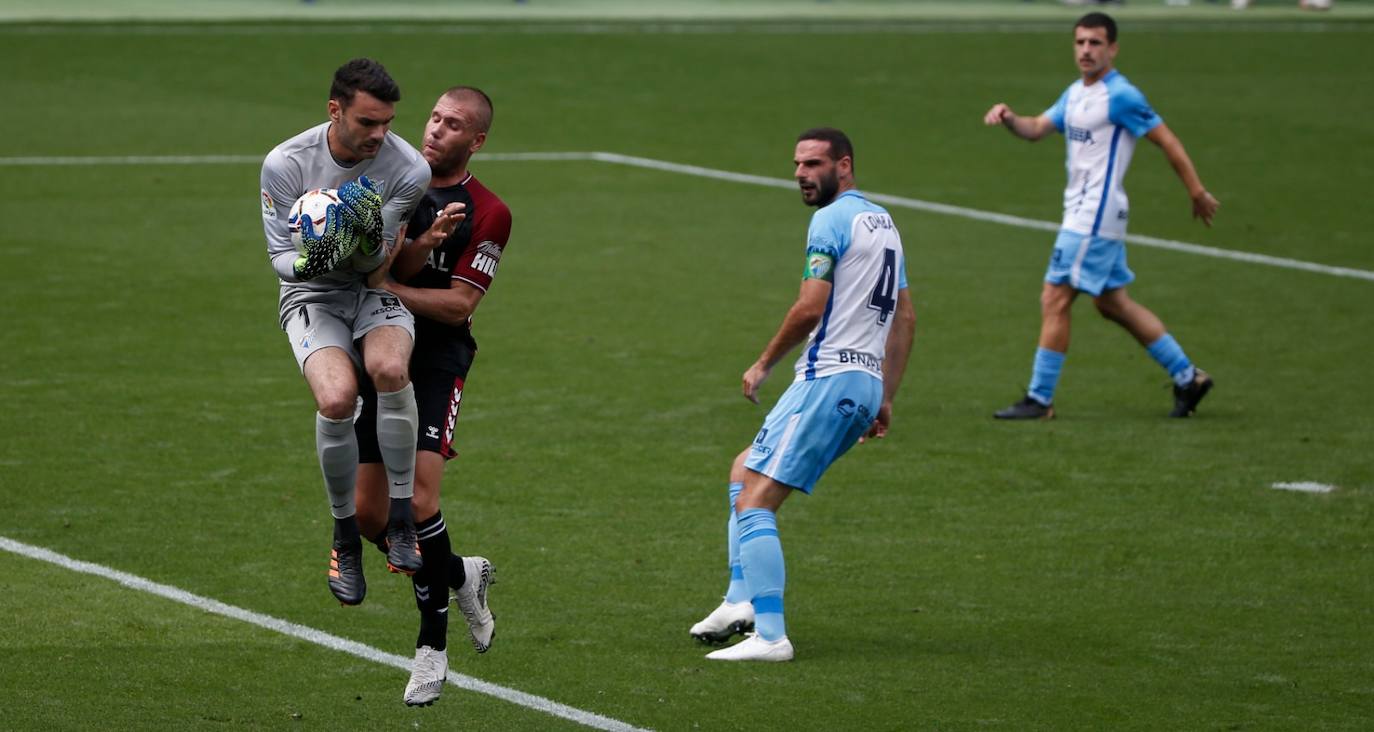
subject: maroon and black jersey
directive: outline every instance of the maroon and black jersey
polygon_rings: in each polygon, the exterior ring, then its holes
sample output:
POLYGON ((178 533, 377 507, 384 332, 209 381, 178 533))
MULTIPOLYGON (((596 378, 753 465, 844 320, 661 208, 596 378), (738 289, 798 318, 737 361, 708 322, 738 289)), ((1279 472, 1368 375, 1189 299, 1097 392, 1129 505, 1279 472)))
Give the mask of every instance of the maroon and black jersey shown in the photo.
MULTIPOLYGON (((466 204, 466 217, 440 246, 431 251, 425 265, 403 284, 420 288, 449 288, 452 280, 458 280, 486 292, 490 287, 511 231, 511 212, 503 202, 469 173, 458 184, 440 188, 430 188, 420 201, 406 228, 414 237, 428 230, 441 210, 450 203, 459 202, 466 204)), ((415 314, 417 341, 423 341, 428 336, 444 337, 466 329, 443 324, 415 314)))
MULTIPOLYGON (((469 174, 458 185, 429 189, 420 200, 407 226, 413 237, 427 231, 441 210, 452 201, 466 203, 466 217, 444 242, 430 253, 425 266, 403 284, 420 288, 449 288, 455 279, 486 292, 490 287, 511 229, 511 213, 505 204, 469 174)), ((416 337, 410 363, 410 374, 416 398, 419 424, 416 449, 440 453, 446 460, 455 457, 454 434, 463 395, 464 384, 478 349, 470 331, 471 317, 466 325, 448 325, 415 313, 416 337)), ((360 463, 382 462, 376 436, 376 395, 367 379, 359 386, 364 404, 354 425, 359 447, 360 463)))

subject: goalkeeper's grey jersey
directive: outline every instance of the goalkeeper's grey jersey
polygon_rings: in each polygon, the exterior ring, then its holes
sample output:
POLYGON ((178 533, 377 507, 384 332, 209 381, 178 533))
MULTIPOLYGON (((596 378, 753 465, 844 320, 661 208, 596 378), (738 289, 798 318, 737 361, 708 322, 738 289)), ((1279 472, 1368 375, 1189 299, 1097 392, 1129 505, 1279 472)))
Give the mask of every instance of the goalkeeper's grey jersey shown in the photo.
POLYGON ((383 202, 384 240, 392 242, 400 225, 408 220, 428 186, 431 174, 428 164, 418 151, 398 135, 388 131, 376 157, 346 167, 337 162, 328 149, 327 134, 331 123, 326 122, 303 132, 280 144, 267 155, 261 171, 261 207, 269 258, 283 285, 316 290, 326 290, 355 286, 365 278, 365 274, 381 264, 385 256, 383 248, 370 258, 356 251, 347 266, 308 282, 300 282, 294 274, 293 264, 299 255, 291 241, 287 223, 291 206, 305 192, 319 188, 337 188, 348 181, 366 174, 378 187, 383 202))

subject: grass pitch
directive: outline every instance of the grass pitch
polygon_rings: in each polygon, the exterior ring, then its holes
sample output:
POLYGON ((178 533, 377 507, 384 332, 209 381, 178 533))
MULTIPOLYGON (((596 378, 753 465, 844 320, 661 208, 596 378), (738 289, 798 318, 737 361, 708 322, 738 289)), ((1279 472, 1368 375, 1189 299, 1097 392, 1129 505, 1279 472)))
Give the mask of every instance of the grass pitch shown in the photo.
MULTIPOLYGON (((1374 398, 1368 386, 1374 282, 1133 247, 1134 296, 1154 309, 1219 385, 1194 421, 1169 421, 1166 379, 1128 337, 1081 305, 1053 424, 996 424, 988 417, 1025 385, 1037 326, 1036 298, 1050 234, 897 209, 919 321, 917 343, 889 439, 858 448, 780 516, 789 567, 789 627, 799 660, 779 667, 709 666, 685 633, 724 590, 725 471, 765 413, 737 396, 738 379, 793 300, 807 211, 792 192, 597 163, 488 161, 473 170, 514 209, 513 243, 475 325, 481 351, 470 379, 444 506, 457 549, 495 560, 499 642, 482 658, 469 653, 454 623, 452 669, 643 727, 666 729, 1197 729, 1365 729, 1374 724, 1374 645, 1371 641, 1374 398), (1327 496, 1274 491, 1272 483, 1303 479, 1338 486, 1327 496)), ((370 597, 360 609, 339 609, 322 578, 329 524, 312 452, 310 400, 281 334, 256 211, 257 164, 2 166, 4 348, 0 348, 0 534, 406 655, 416 625, 409 586, 369 556, 370 597)), ((1055 221, 1062 178, 1062 144, 1024 145, 978 121, 993 101, 1036 113, 1074 79, 1067 33, 778 33, 765 27, 716 33, 537 32, 482 25, 469 34, 390 24, 378 32, 255 32, 242 25, 168 27, 12 27, 3 30, 13 107, 0 156, 255 155, 322 118, 329 73, 348 56, 368 54, 385 62, 405 91, 395 129, 414 141, 434 95, 455 82, 479 84, 497 100, 490 152, 602 150, 786 178, 795 133, 816 123, 843 126, 855 139, 861 188, 1055 221)), ((572 724, 456 688, 429 710, 400 705, 404 673, 0 552, 1 726, 11 729, 288 727, 557 730, 572 724)), ((1372 271, 1370 113, 1367 27, 1356 24, 1305 31, 1198 32, 1123 29, 1120 64, 1180 136, 1223 207, 1213 231, 1188 221, 1187 199, 1158 150, 1142 142, 1129 176, 1134 232, 1372 271)), ((770 400, 786 385, 785 365, 765 389, 770 400)))

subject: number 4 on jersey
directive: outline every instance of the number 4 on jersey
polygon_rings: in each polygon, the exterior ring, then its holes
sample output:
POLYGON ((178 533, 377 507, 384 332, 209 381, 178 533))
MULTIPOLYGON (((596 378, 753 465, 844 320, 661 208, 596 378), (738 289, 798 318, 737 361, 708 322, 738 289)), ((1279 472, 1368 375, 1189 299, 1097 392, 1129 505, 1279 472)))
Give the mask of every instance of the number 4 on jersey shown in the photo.
POLYGON ((884 259, 879 279, 871 295, 867 307, 878 312, 877 322, 880 326, 885 324, 896 306, 895 292, 896 288, 896 255, 894 249, 884 249, 884 259))

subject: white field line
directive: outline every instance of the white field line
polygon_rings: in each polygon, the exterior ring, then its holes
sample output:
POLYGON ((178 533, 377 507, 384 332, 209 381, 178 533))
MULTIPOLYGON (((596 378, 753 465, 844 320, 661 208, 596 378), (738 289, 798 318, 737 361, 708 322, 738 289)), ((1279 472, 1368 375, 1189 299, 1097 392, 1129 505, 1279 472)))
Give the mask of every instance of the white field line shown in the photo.
MULTIPOLYGON (((148 18, 135 15, 112 18, 98 18, 91 22, 0 13, 0 35, 26 35, 213 36, 313 35, 349 34, 430 35, 721 35, 744 34, 767 35, 853 34, 858 35, 1063 34, 1064 20, 975 19, 885 20, 876 16, 868 22, 824 20, 780 21, 764 18, 733 21, 708 19, 595 21, 574 19, 511 23, 495 17, 473 18, 471 22, 436 22, 429 18, 421 22, 403 17, 379 21, 309 23, 305 28, 295 28, 289 20, 312 21, 311 17, 282 15, 281 22, 269 24, 240 24, 232 17, 175 18, 150 23, 148 18)), ((1242 20, 1213 18, 1179 21, 1140 19, 1133 21, 1133 32, 1208 34, 1227 33, 1374 33, 1374 25, 1358 22, 1366 15, 1333 21, 1242 20)))
MULTIPOLYGON (((0 548, 26 558, 47 562, 69 570, 108 579, 132 589, 154 595, 214 614, 238 620, 327 648, 408 672, 411 664, 410 658, 388 653, 375 648, 312 628, 234 606, 104 566, 74 559, 43 548, 19 542, 0 535, 0 548)), ((620 721, 568 706, 548 699, 449 671, 447 677, 448 683, 466 690, 487 695, 521 706, 597 729, 618 732, 646 732, 641 729, 620 721)))
MULTIPOLYGON (((137 155, 133 156, 34 156, 0 157, 0 167, 24 167, 118 165, 214 165, 259 164, 263 161, 263 155, 137 155)), ((479 155, 479 159, 493 161, 535 161, 594 160, 593 153, 573 152, 535 153, 500 153, 479 155)))
POLYGON ((56 166, 134 165, 205 165, 228 164, 261 164, 263 155, 137 155, 135 156, 25 156, 0 158, 0 167, 10 167, 35 166, 39 167, 56 166))
MULTIPOLYGON (((478 154, 478 159, 485 161, 597 161, 719 180, 791 190, 796 185, 794 180, 754 175, 607 152, 516 152, 512 153, 478 154)), ((1125 240, 1137 245, 1209 257, 1341 277, 1374 281, 1374 271, 1327 265, 1288 258, 1208 246, 1138 234, 1128 234, 1125 240)), ((229 155, 186 156, 168 156, 0 157, 0 167, 19 166, 255 164, 261 161, 261 156, 229 155)), ((1059 223, 905 197, 865 191, 865 195, 871 200, 897 207, 1053 233, 1059 229, 1059 223)))
MULTIPOLYGON (((1128 234, 1126 240, 1135 244, 1211 257, 1374 281, 1374 272, 1350 268, 1338 267, 1267 255, 1225 249, 1147 236, 1128 234)), ((865 196, 871 200, 899 207, 1049 232, 1058 231, 1058 223, 879 193, 865 192, 865 196)), ((795 187, 795 181, 751 175, 604 152, 589 153, 596 160, 722 180, 791 189, 795 187)))
POLYGON ((1279 490, 1284 490, 1311 493, 1329 493, 1335 490, 1337 486, 1308 481, 1302 481, 1300 482, 1277 482, 1272 484, 1271 488, 1279 490))

